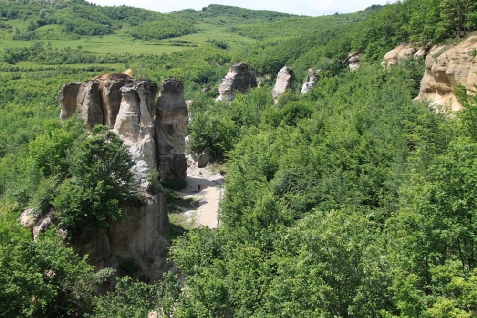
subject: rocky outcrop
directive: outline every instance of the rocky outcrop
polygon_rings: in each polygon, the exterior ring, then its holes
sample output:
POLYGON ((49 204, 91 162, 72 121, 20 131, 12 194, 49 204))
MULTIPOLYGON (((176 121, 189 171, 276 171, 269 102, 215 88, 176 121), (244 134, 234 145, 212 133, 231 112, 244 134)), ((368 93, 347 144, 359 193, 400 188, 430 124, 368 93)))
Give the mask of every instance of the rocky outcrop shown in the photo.
POLYGON ((416 100, 421 101, 429 101, 433 106, 437 107, 441 105, 451 110, 458 110, 462 109, 462 105, 460 105, 455 94, 455 86, 460 84, 466 87, 468 93, 473 94, 476 90, 475 85, 477 82, 477 62, 476 58, 477 46, 477 36, 472 36, 456 45, 450 47, 436 46, 432 48, 426 58, 426 67, 425 74, 421 82, 420 92, 416 100))
POLYGON ((182 82, 175 79, 168 79, 163 82, 160 89, 160 95, 157 101, 156 128, 156 134, 157 138, 156 149, 158 157, 158 170, 162 178, 185 180, 187 175, 187 163, 185 155, 186 148, 185 137, 188 121, 188 114, 187 105, 184 98, 184 88, 182 82))
POLYGON ((388 67, 392 67, 390 66, 397 64, 401 60, 416 58, 424 58, 426 53, 426 49, 421 47, 416 43, 406 43, 400 45, 394 49, 385 54, 383 60, 382 65, 388 67))
POLYGON ((349 67, 352 72, 357 70, 359 67, 359 63, 361 59, 364 55, 364 53, 360 52, 351 52, 353 53, 349 53, 348 56, 347 60, 349 67))
MULTIPOLYGON (((77 113, 89 127, 100 124, 110 127, 126 144, 136 164, 132 167, 137 188, 144 202, 122 207, 125 217, 123 221, 108 228, 85 234, 73 248, 81 255, 90 255, 90 262, 100 268, 111 263, 112 256, 116 254, 138 256, 150 253, 156 248, 157 234, 166 231, 168 226, 167 206, 164 191, 161 186, 157 184, 157 191, 153 194, 147 192, 152 171, 158 171, 163 178, 180 179, 185 181, 187 166, 185 155, 185 136, 188 120, 187 106, 184 99, 183 84, 175 79, 167 79, 161 84, 160 93, 156 104, 155 98, 159 88, 153 81, 137 81, 130 76, 120 73, 102 75, 83 83, 73 83, 64 85, 59 95, 62 112, 60 117, 63 121, 77 113)), ((24 222, 30 224, 31 211, 24 216, 24 222)))
POLYGON ((255 69, 251 67, 247 64, 242 62, 240 62, 232 65, 232 66, 220 85, 219 86, 219 95, 215 101, 232 101, 235 97, 236 92, 244 93, 250 88, 257 87, 257 82, 256 78, 255 69))
POLYGON ((278 102, 278 98, 288 89, 295 90, 294 83, 296 79, 294 72, 288 67, 284 66, 279 72, 277 76, 276 82, 272 90, 272 95, 275 102, 276 103, 278 102))
POLYGON ((115 119, 114 132, 118 134, 127 146, 129 146, 130 152, 135 162, 133 169, 134 175, 138 185, 144 192, 148 185, 148 177, 150 173, 156 169, 157 164, 154 135, 154 122, 155 108, 152 101, 157 91, 157 85, 154 83, 141 81, 135 83, 131 86, 123 86, 120 90, 122 97, 120 104, 120 108, 115 119))
POLYGON ((82 84, 83 83, 77 82, 75 83, 71 83, 63 85, 62 89, 59 94, 58 97, 61 107, 60 119, 65 120, 71 117, 75 114, 77 105, 78 92, 82 84))
POLYGON ((37 210, 33 208, 29 208, 31 209, 24 210, 20 216, 19 220, 21 225, 26 229, 34 227, 36 223, 38 218, 38 214, 39 214, 37 210))
POLYGON ((316 86, 317 82, 319 79, 319 75, 321 71, 322 70, 317 70, 313 72, 312 71, 312 75, 308 76, 306 80, 302 86, 301 91, 302 94, 305 94, 313 90, 316 86))
POLYGON ((78 115, 91 127, 98 124, 104 124, 113 129, 116 117, 119 111, 122 96, 120 89, 124 86, 133 84, 135 80, 131 77, 123 73, 114 73, 96 77, 89 81, 81 83, 70 83, 63 86, 58 96, 61 107, 60 117, 62 121, 72 117, 78 110, 78 115))

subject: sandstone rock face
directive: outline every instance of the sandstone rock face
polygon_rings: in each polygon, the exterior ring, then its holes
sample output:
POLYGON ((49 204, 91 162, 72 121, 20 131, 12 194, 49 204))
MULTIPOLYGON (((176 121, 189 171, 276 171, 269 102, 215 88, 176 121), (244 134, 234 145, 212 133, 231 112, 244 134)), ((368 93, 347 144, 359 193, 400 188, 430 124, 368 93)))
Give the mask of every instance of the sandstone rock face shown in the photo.
MULTIPOLYGON (((161 86, 161 93, 156 103, 155 98, 158 91, 158 85, 150 81, 138 81, 127 75, 120 73, 101 75, 85 83, 73 83, 64 85, 59 95, 59 100, 62 108, 61 119, 65 120, 77 113, 91 127, 98 124, 109 126, 127 145, 136 165, 132 168, 138 191, 143 198, 144 203, 122 207, 126 216, 123 221, 109 228, 85 234, 73 248, 81 255, 90 255, 90 262, 98 268, 114 263, 113 256, 118 254, 138 257, 152 252, 156 247, 159 232, 163 233, 168 227, 167 203, 164 191, 160 185, 156 194, 147 193, 149 182, 148 178, 153 171, 158 171, 163 178, 186 179, 187 164, 185 157, 185 134, 188 122, 187 106, 184 99, 183 84, 175 79, 166 79, 161 86)), ((29 218, 29 214, 25 212, 25 225, 32 223, 44 228, 46 223, 41 220, 33 222, 29 218)))
POLYGON ((64 85, 58 96, 61 108, 61 112, 60 116, 61 120, 65 120, 71 117, 78 111, 80 116, 84 122, 92 127, 98 124, 104 124, 113 129, 116 117, 119 111, 122 95, 120 91, 122 86, 131 85, 135 82, 133 78, 123 73, 114 73, 99 76, 83 83, 72 83, 64 85))
POLYGON ((80 117, 84 120, 86 124, 92 127, 99 124, 104 124, 104 116, 101 101, 99 87, 99 82, 95 81, 87 81, 89 82, 82 83, 79 89, 77 99, 77 108, 80 104, 80 117))
POLYGON ((477 82, 477 62, 475 54, 475 50, 477 50, 477 36, 472 36, 456 45, 449 47, 437 46, 432 48, 426 58, 426 69, 425 74, 421 82, 420 92, 416 100, 421 101, 430 101, 436 108, 440 105, 444 106, 454 111, 462 109, 462 107, 457 100, 454 89, 456 85, 460 84, 464 85, 469 93, 473 94, 476 90, 475 85, 477 82))
POLYGON ((310 76, 308 76, 306 80, 302 86, 301 91, 302 94, 305 94, 313 90, 316 86, 321 70, 317 70, 310 76))
POLYGON ((365 53, 360 52, 356 53, 354 52, 348 54, 348 59, 347 59, 350 70, 351 71, 356 71, 359 67, 359 63, 364 54, 365 53))
POLYGON ((242 62, 240 62, 232 65, 232 66, 220 85, 219 86, 219 95, 216 101, 232 101, 235 97, 236 91, 243 93, 247 91, 250 87, 251 88, 257 87, 257 82, 256 78, 255 69, 251 67, 247 64, 242 62))
POLYGON ((183 84, 175 79, 164 80, 160 88, 160 95, 157 101, 156 108, 157 109, 155 131, 157 138, 156 148, 158 161, 158 165, 157 169, 163 178, 176 179, 180 179, 185 180, 187 173, 187 164, 185 156, 186 145, 185 140, 185 136, 188 123, 188 114, 187 105, 184 98, 184 89, 183 84))
POLYGON ((138 185, 144 193, 148 185, 148 175, 156 169, 157 164, 154 135, 154 121, 155 107, 153 107, 151 102, 154 98, 157 91, 157 85, 144 81, 140 81, 131 86, 123 86, 120 90, 122 97, 118 114, 115 120, 114 132, 118 134, 124 142, 130 148, 130 152, 135 162, 133 169, 134 175, 138 185))
POLYGON ((61 107, 60 119, 65 120, 71 117, 75 114, 77 103, 77 98, 79 89, 83 83, 71 83, 63 85, 58 97, 61 107))
POLYGON ((277 76, 276 82, 274 87, 272 90, 272 95, 275 102, 276 103, 278 102, 278 98, 284 93, 285 93, 286 89, 291 89, 293 92, 295 88, 294 83, 296 79, 294 72, 288 67, 284 66, 279 72, 277 76))
POLYGON ((111 248, 115 253, 128 254, 132 251, 139 255, 144 255, 150 253, 155 246, 155 235, 150 235, 159 231, 162 233, 168 229, 168 218, 167 213, 157 213, 157 211, 163 211, 167 209, 165 195, 162 189, 158 194, 146 196, 146 204, 138 207, 131 206, 125 207, 124 212, 126 216, 121 223, 114 225, 108 232, 109 241, 111 248))
POLYGON ((382 65, 388 67, 397 64, 400 60, 404 59, 421 58, 425 57, 426 51, 424 48, 419 48, 417 43, 406 43, 402 44, 396 48, 385 54, 383 60, 382 65))

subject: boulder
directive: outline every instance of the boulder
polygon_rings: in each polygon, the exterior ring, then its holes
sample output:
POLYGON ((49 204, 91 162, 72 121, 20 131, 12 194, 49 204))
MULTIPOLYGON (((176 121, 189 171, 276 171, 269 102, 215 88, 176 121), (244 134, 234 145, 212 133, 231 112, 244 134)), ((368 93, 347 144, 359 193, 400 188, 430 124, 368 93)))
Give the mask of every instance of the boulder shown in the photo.
POLYGON ((477 82, 477 61, 475 52, 477 51, 477 36, 472 36, 450 47, 444 46, 434 46, 430 51, 426 58, 426 67, 425 74, 421 82, 420 92, 416 99, 418 101, 429 101, 433 107, 437 108, 442 106, 454 111, 462 109, 462 105, 458 101, 455 92, 455 86, 459 84, 464 86, 469 94, 474 94, 476 90, 475 85, 477 82))
POLYGON ((219 95, 215 101, 232 101, 235 97, 236 91, 244 93, 250 88, 257 87, 257 82, 256 78, 255 69, 251 67, 247 64, 242 62, 240 62, 232 65, 232 66, 220 85, 219 86, 219 95))
POLYGON ((160 88, 160 93, 156 105, 155 133, 156 135, 157 169, 162 178, 173 179, 186 179, 187 164, 185 158, 185 139, 188 122, 188 114, 187 105, 184 98, 184 90, 183 83, 175 79, 165 79, 160 88))
POLYGON ((198 156, 197 165, 198 168, 202 168, 206 167, 209 162, 213 159, 213 154, 208 151, 205 151, 198 156))
POLYGON ((274 88, 272 90, 272 95, 275 102, 276 103, 278 102, 278 98, 288 89, 295 90, 294 83, 296 78, 294 73, 289 67, 285 66, 279 71, 274 88))

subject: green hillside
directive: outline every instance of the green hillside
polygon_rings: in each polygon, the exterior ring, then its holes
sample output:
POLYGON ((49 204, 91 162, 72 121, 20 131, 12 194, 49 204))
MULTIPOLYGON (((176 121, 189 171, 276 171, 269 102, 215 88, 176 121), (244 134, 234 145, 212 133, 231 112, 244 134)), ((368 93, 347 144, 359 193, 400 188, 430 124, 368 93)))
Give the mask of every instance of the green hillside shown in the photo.
MULTIPOLYGON (((165 317, 473 317, 477 315, 477 187, 476 98, 455 87, 466 110, 455 114, 437 113, 425 103, 414 103, 424 71, 424 60, 411 60, 387 70, 380 65, 384 53, 402 43, 415 42, 424 47, 453 43, 477 30, 476 0, 406 0, 383 6, 376 5, 359 12, 318 17, 300 16, 211 4, 200 11, 186 10, 165 14, 125 6, 100 7, 81 0, 0 0, 0 229, 0 317, 146 317, 152 310, 165 317), (119 151, 122 143, 100 128, 91 132, 76 121, 60 122, 57 95, 64 83, 88 80, 101 73, 122 72, 131 67, 135 77, 160 81, 171 76, 184 81, 186 100, 194 100, 190 109, 189 142, 194 151, 212 151, 226 175, 226 194, 220 206, 220 228, 213 230, 206 228, 186 229, 174 223, 169 234, 168 259, 177 269, 156 282, 134 271, 134 259, 122 263, 121 278, 102 284, 112 273, 109 268, 95 273, 94 268, 63 244, 54 230, 46 232, 37 242, 31 242, 31 233, 20 226, 17 219, 23 210, 32 206, 42 211, 55 210, 63 225, 76 232, 90 225, 88 212, 97 213, 94 223, 121 217, 120 203, 129 193, 114 193, 106 186, 86 191, 91 173, 86 159, 96 151, 119 151), (237 97, 231 103, 215 102, 218 86, 232 64, 241 61, 250 64, 264 80, 263 85, 237 97), (309 94, 286 92, 275 105, 270 92, 277 73, 285 64, 295 71, 297 90, 312 70, 321 70, 317 87, 309 94), (356 72, 351 72, 345 60, 351 52, 365 53, 356 72), (95 207, 83 206, 88 199, 95 207)), ((125 155, 117 164, 125 175, 131 163, 125 155)))

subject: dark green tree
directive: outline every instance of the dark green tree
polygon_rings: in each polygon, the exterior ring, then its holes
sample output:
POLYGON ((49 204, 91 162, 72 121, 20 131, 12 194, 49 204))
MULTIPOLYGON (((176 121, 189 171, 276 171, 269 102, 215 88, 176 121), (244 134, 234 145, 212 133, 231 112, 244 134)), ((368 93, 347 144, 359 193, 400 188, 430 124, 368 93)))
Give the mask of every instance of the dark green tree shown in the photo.
POLYGON ((132 168, 134 163, 128 151, 119 137, 107 128, 103 126, 94 126, 91 136, 78 143, 68 158, 71 177, 67 179, 59 186, 58 193, 53 202, 53 206, 58 209, 57 216, 60 222, 74 233, 86 227, 88 229, 109 225, 113 221, 118 220, 122 214, 121 205, 134 196, 132 168))

